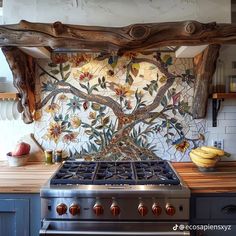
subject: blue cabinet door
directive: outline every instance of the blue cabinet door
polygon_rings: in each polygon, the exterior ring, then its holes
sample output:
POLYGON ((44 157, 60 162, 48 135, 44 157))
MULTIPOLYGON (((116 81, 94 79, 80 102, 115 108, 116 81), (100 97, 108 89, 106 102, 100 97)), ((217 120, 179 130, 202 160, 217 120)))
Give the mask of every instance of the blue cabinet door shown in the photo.
POLYGON ((29 201, 28 199, 0 199, 0 235, 5 236, 29 236, 29 201))

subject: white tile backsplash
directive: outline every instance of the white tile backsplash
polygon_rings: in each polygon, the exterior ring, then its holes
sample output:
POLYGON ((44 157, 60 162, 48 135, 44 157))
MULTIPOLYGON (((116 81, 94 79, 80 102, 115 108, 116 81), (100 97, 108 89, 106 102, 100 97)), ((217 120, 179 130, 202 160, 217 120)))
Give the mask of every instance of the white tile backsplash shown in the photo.
POLYGON ((226 134, 236 134, 236 126, 229 126, 224 128, 226 128, 226 134))
POLYGON ((234 119, 228 120, 224 119, 226 120, 218 120, 218 126, 221 127, 226 126, 224 127, 232 126, 236 126, 236 119, 232 120, 234 119))
POLYGON ((224 160, 232 160, 232 159, 236 160, 236 100, 230 99, 226 99, 222 102, 220 112, 219 110, 217 122, 217 127, 212 127, 212 106, 211 99, 209 99, 207 116, 206 121, 207 126, 206 130, 207 134, 207 139, 206 141, 207 145, 212 145, 212 141, 215 140, 224 140, 224 150, 230 153, 231 153, 231 157, 224 160))
MULTIPOLYGON (((227 112, 226 114, 225 112, 225 120, 234 120, 235 122, 236 118, 236 112, 232 112, 232 113, 227 112)), ((235 109, 235 111, 236 111, 236 110, 235 109)), ((236 122, 235 123, 236 125, 236 122)))

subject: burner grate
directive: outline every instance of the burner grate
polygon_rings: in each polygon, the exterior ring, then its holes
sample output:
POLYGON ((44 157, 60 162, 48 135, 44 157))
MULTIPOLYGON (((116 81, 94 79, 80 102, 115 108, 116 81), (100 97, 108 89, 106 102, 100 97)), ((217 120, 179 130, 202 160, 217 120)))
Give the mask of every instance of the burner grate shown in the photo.
POLYGON ((95 175, 94 184, 135 184, 135 176, 132 163, 130 162, 100 162, 98 165, 97 171, 95 175))
POLYGON ((86 184, 103 185, 107 184, 114 185, 112 184, 148 185, 146 184, 155 185, 163 184, 166 185, 176 185, 180 184, 180 182, 174 171, 172 169, 167 161, 148 161, 126 162, 90 162, 66 161, 56 174, 53 177, 49 183, 53 185, 59 184, 63 185, 70 184, 86 184))
POLYGON ((76 162, 72 161, 74 162, 65 162, 62 167, 54 176, 51 180, 50 184, 92 184, 92 183, 96 169, 97 164, 94 162, 76 162))
POLYGON ((163 161, 150 161, 146 162, 134 162, 135 169, 136 173, 137 184, 162 184, 169 185, 167 184, 176 185, 180 184, 180 182, 178 178, 168 163, 169 162, 163 161))

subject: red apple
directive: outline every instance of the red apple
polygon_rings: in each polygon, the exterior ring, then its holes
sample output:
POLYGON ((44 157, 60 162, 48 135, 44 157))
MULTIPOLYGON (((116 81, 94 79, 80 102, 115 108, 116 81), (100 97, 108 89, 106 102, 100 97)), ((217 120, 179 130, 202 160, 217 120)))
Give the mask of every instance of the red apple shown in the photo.
POLYGON ((22 142, 18 144, 17 144, 14 151, 12 152, 12 156, 20 156, 24 155, 29 154, 30 150, 30 145, 28 143, 22 142))

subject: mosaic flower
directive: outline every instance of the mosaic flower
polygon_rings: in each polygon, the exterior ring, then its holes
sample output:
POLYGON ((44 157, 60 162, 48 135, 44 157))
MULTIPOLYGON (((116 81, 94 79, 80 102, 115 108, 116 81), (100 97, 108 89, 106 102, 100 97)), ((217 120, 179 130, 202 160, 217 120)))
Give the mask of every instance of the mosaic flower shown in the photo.
POLYGON ((97 117, 96 112, 90 112, 89 115, 89 119, 96 119, 96 115, 97 117))
POLYGON ((54 103, 53 103, 49 105, 45 108, 45 112, 52 114, 53 114, 59 111, 60 107, 58 104, 54 103))
POLYGON ((120 97, 128 97, 130 96, 134 93, 131 89, 130 91, 130 86, 127 86, 119 85, 115 87, 114 90, 115 94, 120 97))
POLYGON ((70 57, 70 62, 72 63, 72 67, 81 67, 87 63, 88 63, 89 60, 87 59, 89 59, 86 54, 77 54, 70 57))
POLYGON ((70 122, 71 126, 73 129, 77 129, 81 124, 81 119, 77 116, 73 116, 72 118, 71 116, 70 122))
POLYGON ((58 96, 58 100, 62 102, 68 100, 68 97, 64 94, 60 94, 62 95, 58 96))
POLYGON ((80 81, 82 81, 86 82, 92 79, 93 77, 93 75, 92 74, 88 72, 85 72, 81 74, 79 78, 80 81))
POLYGON ((53 54, 52 59, 53 63, 59 64, 64 63, 68 61, 68 55, 66 54, 53 54))
POLYGON ((87 82, 94 78, 93 74, 92 74, 86 69, 81 70, 83 71, 77 70, 74 74, 73 72, 73 77, 80 82, 87 82))
POLYGON ((63 137, 63 141, 64 143, 77 142, 77 138, 78 134, 77 132, 70 132, 72 133, 65 134, 63 137))
POLYGON ((138 54, 134 52, 127 52, 123 54, 125 55, 124 56, 128 59, 132 59, 136 57, 137 57, 138 54))
POLYGON ((190 145, 188 141, 184 140, 180 143, 175 145, 176 149, 177 150, 183 153, 187 150, 190 145))
POLYGON ((70 98, 70 102, 66 105, 69 106, 68 110, 72 110, 73 112, 73 114, 76 110, 80 110, 81 103, 78 97, 74 96, 71 100, 70 98))
POLYGON ((51 122, 49 125, 49 129, 48 127, 46 137, 50 140, 54 141, 56 143, 58 142, 60 137, 62 133, 62 128, 61 123, 57 122, 51 122))

